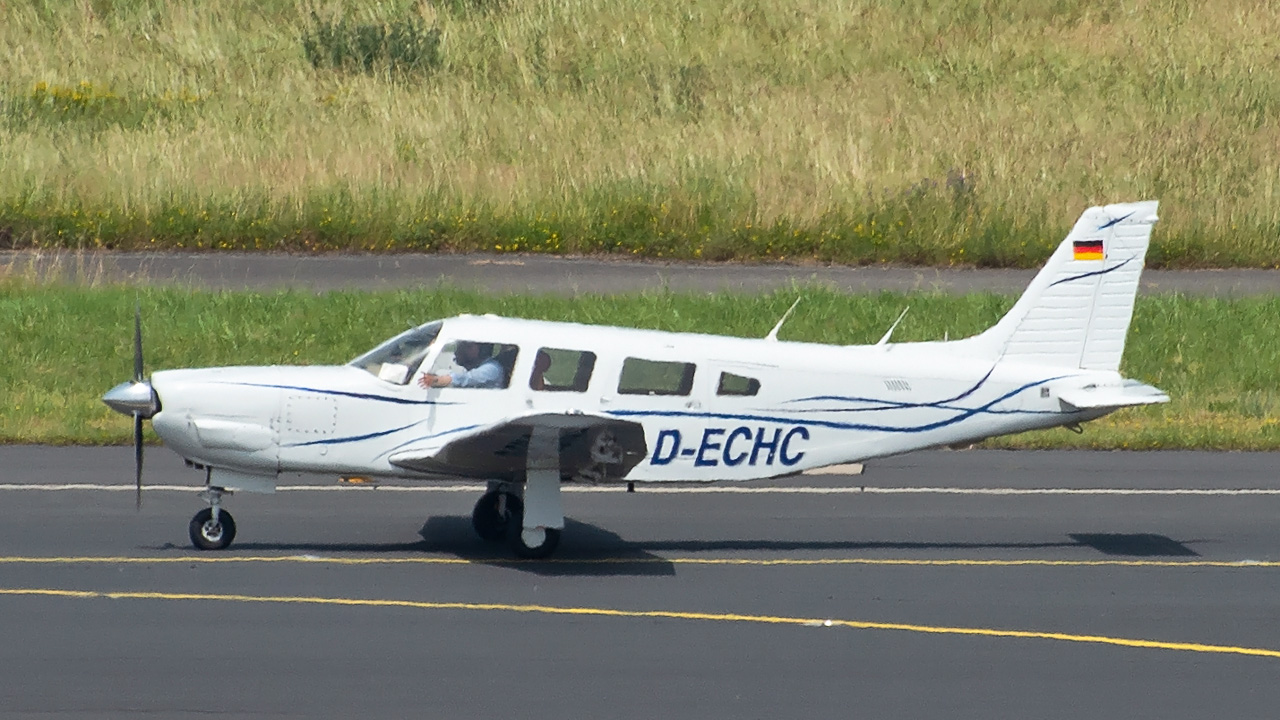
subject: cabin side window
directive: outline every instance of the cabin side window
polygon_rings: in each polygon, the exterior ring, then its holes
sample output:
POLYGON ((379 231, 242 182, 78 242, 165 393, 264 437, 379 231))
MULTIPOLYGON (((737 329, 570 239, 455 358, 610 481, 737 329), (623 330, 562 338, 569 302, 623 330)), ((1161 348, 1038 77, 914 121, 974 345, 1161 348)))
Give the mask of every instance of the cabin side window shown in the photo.
POLYGON ((518 351, 517 345, 460 340, 445 345, 429 371, 429 375, 439 378, 436 387, 447 387, 489 389, 500 389, 508 387, 518 351))
POLYGON ((597 357, 593 352, 554 348, 542 348, 537 351, 530 379, 529 386, 532 390, 555 392, 583 392, 587 390, 597 357))
POLYGON ((717 396, 756 396, 760 388, 760 382, 756 379, 725 372, 721 372, 717 388, 717 396))
POLYGON ((655 361, 637 358, 628 358, 624 361, 618 387, 618 394, 648 395, 687 396, 692 390, 695 371, 695 365, 691 363, 664 361, 655 361))

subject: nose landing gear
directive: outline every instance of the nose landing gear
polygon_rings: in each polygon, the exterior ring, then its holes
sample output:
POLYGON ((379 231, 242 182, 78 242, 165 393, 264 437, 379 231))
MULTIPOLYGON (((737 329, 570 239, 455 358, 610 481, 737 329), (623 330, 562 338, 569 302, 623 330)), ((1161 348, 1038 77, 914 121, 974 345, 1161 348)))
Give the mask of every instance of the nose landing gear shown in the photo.
POLYGON ((194 546, 200 550, 221 550, 226 548, 233 542, 236 532, 236 526, 232 515, 220 507, 222 495, 230 492, 220 488, 209 487, 200 493, 199 497, 209 503, 210 507, 196 513, 189 524, 189 536, 194 546))

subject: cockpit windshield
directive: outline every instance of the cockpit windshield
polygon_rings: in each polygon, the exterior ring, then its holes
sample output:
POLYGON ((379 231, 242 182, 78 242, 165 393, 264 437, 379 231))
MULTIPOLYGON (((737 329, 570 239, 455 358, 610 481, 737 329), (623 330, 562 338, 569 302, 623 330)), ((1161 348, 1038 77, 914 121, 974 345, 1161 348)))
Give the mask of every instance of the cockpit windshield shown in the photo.
POLYGON ((375 348, 351 361, 349 365, 361 368, 383 380, 401 385, 406 384, 426 356, 442 327, 442 321, 434 321, 405 332, 388 340, 375 348))

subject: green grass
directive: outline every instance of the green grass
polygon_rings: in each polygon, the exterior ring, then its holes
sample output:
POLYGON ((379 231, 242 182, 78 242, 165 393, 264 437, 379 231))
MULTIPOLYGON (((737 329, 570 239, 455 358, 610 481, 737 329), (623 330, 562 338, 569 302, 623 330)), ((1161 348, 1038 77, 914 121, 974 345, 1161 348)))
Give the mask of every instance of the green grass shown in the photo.
MULTIPOLYGON (((10 281, 0 285, 0 442, 79 443, 121 443, 129 438, 130 422, 101 405, 100 395, 131 374, 132 313, 136 299, 143 309, 147 369, 245 364, 309 364, 345 362, 389 336, 417 323, 463 312, 489 312, 524 317, 763 337, 799 294, 805 297, 781 333, 782 339, 845 343, 874 343, 907 304, 912 309, 894 335, 900 341, 961 337, 987 328, 1010 306, 1015 298, 997 295, 951 296, 936 294, 849 296, 818 288, 800 288, 764 295, 654 293, 634 296, 586 296, 575 298, 482 295, 445 288, 391 293, 201 292, 191 290, 63 287, 10 281)), ((1280 298, 1228 300, 1162 296, 1138 298, 1123 372, 1167 390, 1174 400, 1166 406, 1122 411, 1087 425, 1083 436, 1060 430, 1025 434, 990 442, 1000 447, 1032 447, 1280 449, 1280 327, 1280 298)))
POLYGON ((1280 5, 1252 0, 1195 3, 1184 0, 680 0, 552 0, 384 0, 378 3, 293 0, 11 0, 0 5, 0 130, 0 247, 492 251, 625 254, 657 257, 1036 266, 1088 204, 1157 198, 1163 202, 1151 266, 1277 266, 1280 258, 1280 73, 1274 72, 1280 5))

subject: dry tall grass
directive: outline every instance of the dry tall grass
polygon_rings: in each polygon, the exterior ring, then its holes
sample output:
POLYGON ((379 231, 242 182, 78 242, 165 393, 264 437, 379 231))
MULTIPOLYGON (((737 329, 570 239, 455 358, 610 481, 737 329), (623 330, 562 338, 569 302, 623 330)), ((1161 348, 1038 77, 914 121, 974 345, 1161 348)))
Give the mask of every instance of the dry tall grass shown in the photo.
POLYGON ((471 0, 316 4, 295 0, 11 0, 0 5, 0 159, 0 242, 41 246, 325 247, 612 251, 695 257, 813 257, 834 260, 1037 264, 1087 204, 1155 197, 1164 202, 1153 262, 1168 265, 1276 265, 1280 249, 1280 7, 1266 1, 1084 0, 656 0, 471 0), (442 65, 434 72, 405 77, 312 68, 302 47, 314 10, 320 17, 386 24, 411 14, 442 33, 442 65))

